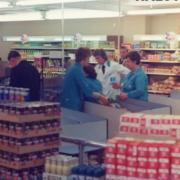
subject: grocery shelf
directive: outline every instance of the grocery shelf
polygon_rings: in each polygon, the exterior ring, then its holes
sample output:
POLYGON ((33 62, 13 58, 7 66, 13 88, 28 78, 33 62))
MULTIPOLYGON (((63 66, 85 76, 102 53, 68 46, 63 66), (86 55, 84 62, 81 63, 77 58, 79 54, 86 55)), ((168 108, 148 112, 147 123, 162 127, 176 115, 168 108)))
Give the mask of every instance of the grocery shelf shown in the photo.
POLYGON ((31 145, 19 146, 13 145, 13 149, 11 146, 0 143, 1 149, 1 151, 9 152, 17 154, 22 154, 31 153, 35 152, 48 150, 56 148, 60 148, 59 147, 60 142, 58 141, 50 141, 52 142, 48 142, 41 144, 31 145))
POLYGON ((8 114, 3 112, 0 112, 0 114, 1 120, 6 121, 18 123, 25 123, 32 122, 41 121, 45 121, 53 119, 60 119, 60 113, 54 114, 37 114, 31 115, 33 114, 25 115, 16 115, 16 116, 12 114, 8 114))
POLYGON ((147 75, 151 75, 164 76, 176 76, 176 77, 180 76, 180 74, 164 73, 156 72, 146 72, 147 75))
POLYGON ((160 61, 146 60, 141 60, 142 63, 161 63, 174 64, 180 64, 180 61, 166 61, 162 60, 160 61))
POLYGON ((168 92, 164 92, 157 90, 148 90, 148 92, 153 94, 157 94, 170 95, 170 93, 168 92))
POLYGON ((44 129, 32 130, 29 132, 28 132, 24 130, 24 132, 18 134, 14 132, 10 131, 9 132, 5 132, 1 131, 1 135, 4 136, 11 137, 19 139, 30 138, 44 136, 52 135, 57 134, 59 134, 61 130, 59 127, 54 127, 56 128, 52 128, 51 130, 44 129))
POLYGON ((44 159, 37 159, 29 161, 23 162, 16 162, 7 160, 0 158, 0 166, 3 167, 4 167, 17 170, 25 169, 34 167, 43 166, 44 164, 44 159))
POLYGON ((160 49, 156 48, 138 48, 134 50, 141 50, 154 51, 180 51, 179 47, 178 49, 170 49, 158 48, 160 49))

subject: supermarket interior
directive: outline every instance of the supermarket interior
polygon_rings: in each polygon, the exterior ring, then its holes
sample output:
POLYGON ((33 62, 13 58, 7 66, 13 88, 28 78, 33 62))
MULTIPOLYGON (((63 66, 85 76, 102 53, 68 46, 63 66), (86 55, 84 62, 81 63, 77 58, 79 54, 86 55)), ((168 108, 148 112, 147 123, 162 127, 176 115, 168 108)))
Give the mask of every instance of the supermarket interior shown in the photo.
POLYGON ((0 0, 0 180, 180 180, 180 0, 0 0))

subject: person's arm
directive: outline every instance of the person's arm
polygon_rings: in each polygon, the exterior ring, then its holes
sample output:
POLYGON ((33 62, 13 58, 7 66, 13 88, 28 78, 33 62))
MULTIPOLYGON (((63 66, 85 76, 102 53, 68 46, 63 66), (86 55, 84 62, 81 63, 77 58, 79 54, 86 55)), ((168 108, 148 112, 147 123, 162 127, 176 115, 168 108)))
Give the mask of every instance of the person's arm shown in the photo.
POLYGON ((130 70, 126 67, 120 64, 119 63, 116 67, 117 71, 120 75, 121 77, 122 82, 124 78, 129 74, 130 70))
POLYGON ((142 75, 138 75, 135 80, 135 85, 136 89, 128 93, 128 97, 131 98, 137 98, 144 94, 144 92, 147 87, 146 88, 147 84, 146 81, 146 77, 142 75))

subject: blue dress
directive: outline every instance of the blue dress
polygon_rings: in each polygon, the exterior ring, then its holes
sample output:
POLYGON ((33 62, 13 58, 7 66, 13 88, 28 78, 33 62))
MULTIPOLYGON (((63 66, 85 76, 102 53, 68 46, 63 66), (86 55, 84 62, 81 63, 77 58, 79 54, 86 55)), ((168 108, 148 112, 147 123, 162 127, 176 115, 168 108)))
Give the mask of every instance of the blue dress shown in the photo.
POLYGON ((93 92, 91 88, 89 86, 84 73, 83 68, 80 63, 77 63, 70 67, 65 76, 64 81, 62 93, 61 102, 62 107, 63 107, 74 110, 80 111, 84 110, 83 109, 84 96, 88 97, 92 97, 93 96, 93 92))
MULTIPOLYGON (((90 89, 94 92, 102 93, 103 88, 101 82, 99 80, 90 78, 86 78, 88 84, 90 89)), ((86 100, 89 101, 95 102, 97 100, 95 98, 91 97, 85 97, 86 100)))
POLYGON ((136 99, 139 100, 148 101, 148 80, 147 76, 144 72, 142 68, 139 68, 134 71, 130 72, 125 79, 123 85, 122 91, 128 94, 128 98, 136 99))

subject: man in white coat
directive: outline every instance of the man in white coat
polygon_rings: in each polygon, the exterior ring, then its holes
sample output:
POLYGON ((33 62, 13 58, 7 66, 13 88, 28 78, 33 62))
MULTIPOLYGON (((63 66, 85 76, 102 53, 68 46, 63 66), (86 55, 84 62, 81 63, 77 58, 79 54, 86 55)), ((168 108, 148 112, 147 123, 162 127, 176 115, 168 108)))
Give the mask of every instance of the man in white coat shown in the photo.
POLYGON ((97 79, 102 83, 103 89, 103 94, 109 98, 112 99, 116 99, 116 96, 120 94, 120 85, 122 82, 122 81, 127 75, 130 71, 127 68, 120 64, 113 61, 108 60, 108 58, 105 51, 102 49, 95 50, 94 55, 94 56, 98 63, 95 68, 97 75, 97 79))

